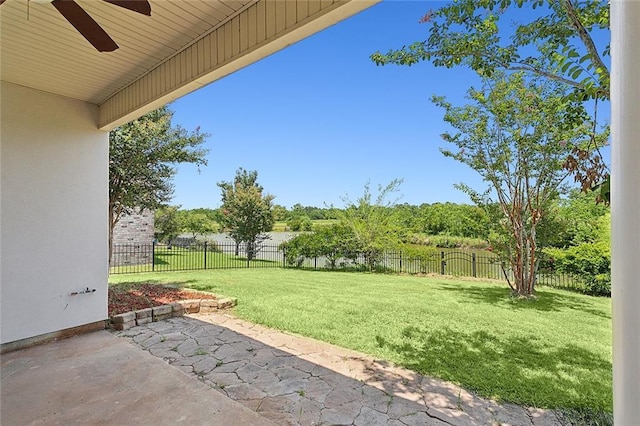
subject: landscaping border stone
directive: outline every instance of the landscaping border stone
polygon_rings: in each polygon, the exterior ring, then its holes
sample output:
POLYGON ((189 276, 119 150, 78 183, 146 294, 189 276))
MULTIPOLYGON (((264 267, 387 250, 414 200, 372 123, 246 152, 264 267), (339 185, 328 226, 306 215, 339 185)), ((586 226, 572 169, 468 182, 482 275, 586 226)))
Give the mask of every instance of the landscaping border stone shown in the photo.
POLYGON ((152 308, 147 308, 135 311, 136 317, 136 325, 140 325, 145 324, 152 322, 152 308))
POLYGON ((171 305, 160 305, 162 306, 153 307, 152 310, 153 322, 155 322, 163 320, 171 317, 172 316, 172 312, 173 310, 171 305))
POLYGON ((194 299, 182 300, 151 308, 147 308, 115 315, 109 320, 109 326, 116 330, 127 330, 136 326, 159 321, 173 317, 179 317, 189 313, 208 312, 214 312, 223 309, 227 309, 237 305, 237 298, 217 298, 215 299, 194 299))

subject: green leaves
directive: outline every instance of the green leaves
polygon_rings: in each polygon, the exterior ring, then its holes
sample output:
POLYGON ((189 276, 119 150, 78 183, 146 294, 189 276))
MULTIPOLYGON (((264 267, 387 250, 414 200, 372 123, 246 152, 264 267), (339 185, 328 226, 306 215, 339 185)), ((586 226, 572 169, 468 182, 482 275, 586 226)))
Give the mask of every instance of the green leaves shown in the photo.
POLYGON ((207 234, 218 232, 218 227, 216 222, 217 212, 211 209, 199 208, 201 209, 196 209, 180 211, 180 224, 182 232, 190 232, 195 239, 198 236, 203 236, 207 234))
POLYGON ((179 235, 181 226, 179 218, 179 206, 164 206, 154 212, 154 230, 155 228, 154 237, 159 241, 169 242, 179 235))
POLYGON ((363 253, 370 269, 374 269, 382 253, 386 250, 397 248, 401 243, 401 233, 396 220, 393 207, 397 204, 398 198, 390 199, 398 190, 403 180, 395 179, 385 186, 379 185, 377 197, 374 202, 369 182, 365 186, 363 195, 354 202, 344 197, 345 208, 340 217, 341 224, 346 227, 353 233, 356 244, 363 253))
POLYGON ((189 132, 179 126, 172 126, 171 121, 173 114, 166 105, 112 131, 109 134, 109 192, 110 228, 111 231, 122 214, 145 209, 155 210, 171 200, 173 189, 171 181, 175 173, 174 164, 191 163, 198 166, 205 165, 207 150, 202 147, 208 135, 200 132, 199 129, 189 132))
POLYGON ((610 295, 611 287, 610 267, 611 261, 610 244, 603 242, 598 242, 594 243, 584 243, 565 249, 549 249, 544 252, 552 259, 552 263, 555 269, 561 272, 574 275, 583 280, 583 290, 587 293, 597 295, 610 295))
POLYGON ((428 26, 428 38, 386 53, 376 52, 370 57, 378 65, 394 64, 410 66, 421 61, 431 61, 435 66, 450 67, 462 65, 469 67, 482 76, 490 76, 497 71, 525 71, 530 74, 561 82, 587 92, 590 98, 609 98, 609 70, 601 58, 609 54, 609 43, 595 43, 593 35, 596 31, 608 31, 609 19, 608 1, 592 0, 578 2, 565 0, 458 0, 429 13, 421 22, 428 26), (512 18, 505 17, 505 11, 510 8, 531 8, 529 20, 512 25, 512 18))
POLYGON ((500 71, 491 79, 485 79, 483 90, 469 89, 468 94, 469 104, 456 107, 441 97, 433 97, 434 103, 445 110, 444 120, 456 131, 444 133, 443 139, 454 147, 441 150, 443 154, 467 165, 477 172, 489 186, 488 191, 482 194, 463 184, 458 186, 480 205, 492 210, 494 205, 499 205, 502 216, 494 238, 496 250, 509 260, 515 277, 517 291, 521 294, 531 294, 535 275, 538 238, 536 228, 545 216, 551 203, 563 189, 563 182, 569 174, 563 165, 575 146, 581 146, 592 128, 582 104, 567 97, 565 85, 551 81, 528 81, 522 72, 508 75, 500 71))
POLYGON ((249 171, 239 168, 233 182, 221 182, 217 184, 222 190, 221 223, 223 227, 236 243, 247 242, 247 257, 252 258, 255 253, 257 243, 265 238, 263 234, 273 229, 274 221, 272 209, 274 196, 267 194, 263 194, 263 188, 257 183, 258 171, 249 171))

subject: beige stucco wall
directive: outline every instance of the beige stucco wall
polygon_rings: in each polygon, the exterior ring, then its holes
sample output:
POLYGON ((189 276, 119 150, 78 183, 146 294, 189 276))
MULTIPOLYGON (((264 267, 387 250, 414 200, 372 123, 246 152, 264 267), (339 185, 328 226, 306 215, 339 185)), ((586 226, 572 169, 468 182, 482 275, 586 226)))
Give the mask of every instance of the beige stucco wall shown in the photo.
POLYGON ((6 343, 103 320, 107 317, 108 207, 108 133, 97 130, 98 108, 94 105, 55 96, 8 83, 1 82, 0 173, 0 341, 6 343), (87 288, 97 290, 89 294, 70 295, 87 288))

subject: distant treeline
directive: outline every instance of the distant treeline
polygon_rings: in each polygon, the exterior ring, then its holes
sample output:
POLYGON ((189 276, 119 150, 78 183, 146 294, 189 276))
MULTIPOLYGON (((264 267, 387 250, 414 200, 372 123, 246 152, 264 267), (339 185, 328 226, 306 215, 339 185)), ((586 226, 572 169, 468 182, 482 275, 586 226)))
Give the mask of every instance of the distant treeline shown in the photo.
MULTIPOLYGON (((488 206, 480 207, 475 205, 446 202, 415 205, 405 203, 392 206, 393 216, 403 233, 403 241, 420 243, 427 239, 437 237, 446 245, 446 237, 456 237, 489 241, 502 215, 497 206, 488 206)), ((595 195, 574 191, 567 197, 556 201, 543 221, 539 234, 540 247, 564 248, 587 242, 602 240, 602 233, 606 232, 608 220, 608 207, 594 202, 595 195)), ((220 209, 200 208, 185 210, 172 206, 159 210, 156 214, 156 237, 161 240, 176 234, 189 233, 196 237, 212 233, 223 232, 219 225, 222 213, 220 209), (167 230, 164 223, 171 223, 167 230)), ((339 220, 344 210, 334 207, 319 207, 296 204, 290 208, 275 204, 272 210, 278 229, 289 231, 311 231, 315 227, 333 223, 339 220)))

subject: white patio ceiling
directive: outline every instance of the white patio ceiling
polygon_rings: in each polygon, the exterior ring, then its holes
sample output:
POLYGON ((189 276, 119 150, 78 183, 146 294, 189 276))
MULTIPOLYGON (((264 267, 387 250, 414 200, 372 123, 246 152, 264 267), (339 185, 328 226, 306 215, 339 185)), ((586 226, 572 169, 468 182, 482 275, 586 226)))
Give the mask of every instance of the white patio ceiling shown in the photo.
POLYGON ((0 25, 1 79, 12 83, 95 104, 101 107, 99 127, 109 129, 202 86, 362 10, 379 1, 295 0, 150 0, 152 15, 148 17, 99 0, 76 0, 105 30, 120 47, 113 52, 97 52, 64 18, 52 4, 38 0, 6 0, 0 7, 0 25))

